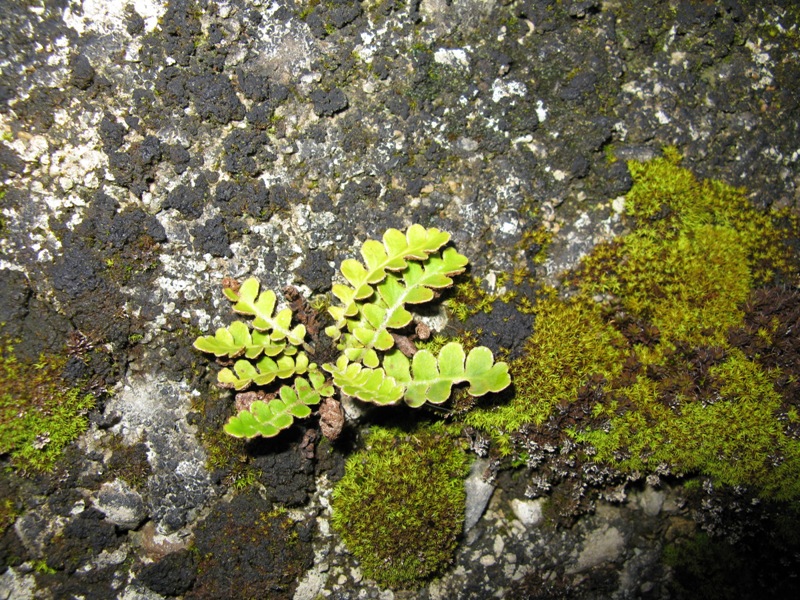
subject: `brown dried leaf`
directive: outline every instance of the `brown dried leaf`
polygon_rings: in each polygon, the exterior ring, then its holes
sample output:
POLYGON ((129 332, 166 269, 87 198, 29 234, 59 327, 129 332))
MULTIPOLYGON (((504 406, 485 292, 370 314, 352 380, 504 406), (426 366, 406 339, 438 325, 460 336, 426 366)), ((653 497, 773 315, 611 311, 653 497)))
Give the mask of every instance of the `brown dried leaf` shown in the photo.
POLYGON ((331 441, 337 440, 343 429, 345 420, 344 411, 340 402, 330 397, 326 397, 322 399, 319 410, 321 431, 324 436, 331 441))
POLYGON ((417 348, 415 344, 406 336, 394 333, 391 333, 391 335, 394 340, 396 346, 406 357, 411 358, 417 352, 417 348))

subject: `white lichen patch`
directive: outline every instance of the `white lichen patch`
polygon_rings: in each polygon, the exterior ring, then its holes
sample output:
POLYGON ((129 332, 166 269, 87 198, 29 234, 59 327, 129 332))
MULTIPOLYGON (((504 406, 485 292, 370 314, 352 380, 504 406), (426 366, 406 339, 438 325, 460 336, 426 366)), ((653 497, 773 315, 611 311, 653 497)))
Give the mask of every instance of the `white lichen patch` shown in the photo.
POLYGON ((536 112, 539 122, 544 122, 547 118, 548 110, 545 106, 543 100, 537 100, 536 105, 536 112))
POLYGON ((79 34, 84 35, 91 33, 103 35, 116 34, 123 34, 126 30, 126 25, 131 9, 143 18, 145 31, 152 32, 157 27, 159 18, 166 12, 166 2, 158 0, 83 0, 79 2, 73 0, 63 13, 63 19, 65 23, 79 34))
POLYGON ((746 40, 745 47, 751 52, 752 60, 758 67, 749 73, 754 82, 751 85, 752 89, 757 90, 763 90, 774 84, 774 77, 770 67, 772 63, 769 52, 774 49, 774 45, 765 42, 760 38, 753 40, 746 40))
MULTIPOLYGON (((27 163, 37 163, 48 152, 50 143, 47 137, 43 135, 31 135, 23 132, 13 139, 5 143, 18 155, 21 160, 27 163)), ((0 113, 0 122, 5 130, 10 121, 10 117, 3 117, 0 113)))
MULTIPOLYGON (((189 300, 197 299, 202 293, 202 284, 209 284, 209 262, 201 256, 181 256, 170 253, 164 253, 159 256, 163 269, 163 275, 157 278, 155 283, 159 291, 168 298, 182 296, 189 300)), ((169 308, 169 302, 164 305, 165 311, 169 308)))
POLYGON ((507 81, 498 78, 493 81, 492 88, 492 100, 496 103, 503 99, 516 96, 519 97, 524 97, 527 93, 527 88, 524 83, 516 81, 507 81))
POLYGON ((469 67, 469 57, 465 49, 461 48, 439 48, 434 53, 434 61, 438 64, 445 65, 454 68, 460 68, 465 69, 469 67))
POLYGON ((532 500, 513 499, 511 502, 511 507, 515 516, 527 527, 534 527, 539 525, 544 519, 543 512, 543 506, 546 500, 543 498, 532 500))
POLYGON ((608 526, 591 532, 586 539, 575 564, 567 568, 567 573, 579 573, 604 563, 616 560, 622 553, 625 543, 624 537, 616 527, 608 526))
MULTIPOLYGON (((318 55, 318 48, 307 26, 302 21, 292 20, 284 22, 278 19, 265 18, 261 23, 258 29, 259 61, 264 67, 266 71, 274 71, 280 80, 287 83, 300 76, 304 71, 308 71, 318 55)), ((271 16, 282 7, 276 2, 271 4, 265 11, 267 16, 271 16)))
POLYGON ((154 470, 148 481, 150 514, 155 516, 157 529, 164 534, 174 530, 197 514, 206 500, 214 493, 206 466, 206 455, 186 417, 192 406, 192 399, 195 394, 185 383, 161 381, 149 375, 131 375, 111 398, 106 407, 106 412, 119 414, 120 420, 111 431, 121 435, 126 444, 134 444, 144 440, 148 447, 148 461, 154 470))
POLYGON ((31 568, 30 564, 19 567, 10 567, 4 573, 0 575, 0 591, 1 597, 5 600, 33 600, 37 588, 36 584, 36 580, 32 571, 24 572, 31 568))

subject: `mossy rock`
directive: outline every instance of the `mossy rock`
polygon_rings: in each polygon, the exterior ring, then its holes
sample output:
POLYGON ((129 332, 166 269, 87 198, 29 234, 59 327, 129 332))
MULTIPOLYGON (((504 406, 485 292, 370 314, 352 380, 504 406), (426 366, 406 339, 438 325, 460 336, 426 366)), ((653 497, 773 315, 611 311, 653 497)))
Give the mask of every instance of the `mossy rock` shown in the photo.
POLYGON ((14 469, 22 473, 45 472, 51 470, 62 455, 64 448, 86 430, 88 424, 87 413, 96 405, 94 396, 64 381, 62 374, 67 361, 66 356, 42 355, 37 362, 19 360, 15 352, 14 343, 0 336, 0 456, 8 456, 14 469))
POLYGON ((644 163, 629 163, 635 184, 626 198, 625 219, 631 231, 609 243, 597 246, 572 275, 569 300, 547 293, 537 304, 536 330, 526 346, 525 355, 509 365, 515 385, 515 396, 508 406, 480 409, 466 416, 466 423, 492 433, 504 453, 523 456, 525 440, 533 434, 558 429, 595 461, 632 473, 705 474, 719 484, 750 487, 764 497, 793 500, 800 496, 800 417, 795 396, 788 391, 798 376, 798 364, 776 364, 772 344, 787 345, 786 332, 793 328, 781 319, 795 318, 792 310, 784 310, 759 321, 748 308, 767 286, 800 281, 797 258, 787 242, 798 229, 796 221, 786 212, 759 210, 751 205, 744 190, 715 181, 700 181, 679 165, 680 158, 674 150, 667 150, 664 157, 644 163), (746 314, 749 322, 763 322, 756 333, 744 330, 746 314), (752 338, 761 339, 761 350, 753 352, 752 338), (523 443, 513 446, 513 436, 523 443))
POLYGON ((368 438, 365 449, 351 456, 346 463, 344 478, 338 483, 333 492, 333 526, 359 561, 365 575, 386 587, 411 587, 439 572, 450 563, 462 532, 466 498, 464 479, 468 471, 468 458, 442 426, 431 426, 407 433, 397 429, 374 428, 368 438))
POLYGON ((272 598, 278 600, 291 598, 303 573, 313 564, 313 551, 311 543, 313 522, 302 523, 293 520, 284 508, 273 506, 252 489, 235 496, 229 503, 219 502, 195 530, 195 549, 198 559, 197 579, 186 597, 195 600, 224 598, 247 600, 254 598, 272 598))

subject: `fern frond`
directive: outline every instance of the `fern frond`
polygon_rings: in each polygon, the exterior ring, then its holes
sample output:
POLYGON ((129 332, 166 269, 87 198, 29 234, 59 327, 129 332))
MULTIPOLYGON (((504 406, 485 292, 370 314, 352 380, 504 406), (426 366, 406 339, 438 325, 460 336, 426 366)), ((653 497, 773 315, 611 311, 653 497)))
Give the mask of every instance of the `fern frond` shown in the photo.
POLYGON ((248 360, 238 360, 233 364, 233 369, 227 368, 222 369, 218 375, 219 386, 232 388, 240 391, 247 388, 252 384, 263 386, 270 384, 276 379, 286 379, 296 375, 303 374, 310 369, 316 368, 316 365, 310 364, 307 355, 303 352, 299 352, 296 357, 284 355, 275 360, 268 356, 264 356, 258 361, 254 363, 248 360))
POLYGON ((483 346, 474 348, 466 355, 462 346, 455 341, 445 345, 440 351, 438 357, 428 350, 421 350, 410 360, 396 350, 385 357, 383 365, 387 375, 406 386, 404 397, 407 404, 412 407, 418 407, 427 402, 440 405, 450 397, 453 385, 464 382, 469 383, 468 393, 473 396, 481 396, 491 392, 498 392, 506 388, 511 382, 506 362, 495 362, 491 350, 483 346))
POLYGON ((345 355, 339 357, 335 365, 327 363, 323 365, 324 369, 332 374, 334 383, 343 393, 366 402, 382 405, 390 405, 395 404, 402 398, 405 389, 403 385, 400 385, 381 368, 366 368, 355 362, 349 362, 345 355))
POLYGON ((217 357, 237 358, 243 355, 250 359, 256 358, 262 354, 273 357, 283 352, 293 354, 293 347, 287 345, 285 341, 277 342, 263 332, 255 331, 251 332, 250 328, 244 322, 236 321, 226 328, 217 329, 215 335, 202 336, 196 339, 193 345, 198 350, 213 354, 217 357))
POLYGON ((253 316, 252 327, 263 332, 269 332, 271 341, 280 341, 285 339, 294 346, 301 346, 307 332, 303 324, 291 328, 292 312, 290 308, 285 308, 273 316, 277 298, 274 292, 270 290, 259 293, 260 284, 256 278, 250 278, 241 284, 238 292, 226 287, 224 293, 234 304, 233 309, 238 313, 253 316))
POLYGON ((358 311, 357 302, 370 297, 374 292, 374 286, 383 281, 388 271, 401 271, 407 267, 409 260, 421 261, 427 259, 430 254, 437 251, 450 240, 450 234, 434 228, 426 228, 415 223, 409 227, 405 234, 395 229, 389 229, 384 234, 382 243, 376 240, 368 240, 362 245, 361 252, 364 264, 352 258, 344 260, 340 268, 342 274, 350 285, 336 284, 332 287, 332 292, 342 304, 330 307, 329 312, 336 322, 339 329, 343 328, 345 319, 356 315, 358 311))
POLYGON ((430 301, 434 298, 434 290, 452 285, 451 276, 463 272, 468 262, 467 258, 451 248, 447 248, 440 256, 432 255, 422 262, 408 261, 403 272, 386 274, 382 282, 377 285, 377 295, 374 301, 357 303, 357 318, 347 319, 347 327, 352 335, 345 338, 343 345, 350 360, 363 362, 367 367, 377 367, 377 358, 370 350, 388 351, 395 345, 389 330, 402 328, 409 324, 414 316, 405 308, 405 304, 418 304, 430 301), (351 351, 357 347, 361 351, 351 351))
POLYGON ((272 437, 292 425, 294 418, 305 418, 312 413, 310 406, 318 404, 321 398, 320 393, 305 378, 297 377, 294 383, 294 388, 289 386, 282 386, 279 392, 279 397, 268 401, 255 401, 248 410, 242 410, 235 416, 231 417, 224 427, 224 431, 230 435, 241 438, 252 438, 257 436, 272 437))

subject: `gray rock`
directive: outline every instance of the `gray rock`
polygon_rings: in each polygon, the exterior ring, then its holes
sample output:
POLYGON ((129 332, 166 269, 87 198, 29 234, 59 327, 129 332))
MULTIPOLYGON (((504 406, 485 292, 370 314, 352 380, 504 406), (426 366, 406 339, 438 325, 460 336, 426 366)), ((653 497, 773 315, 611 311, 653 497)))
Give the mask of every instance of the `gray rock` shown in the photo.
POLYGON ((147 517, 147 513, 144 502, 140 494, 134 490, 123 480, 117 479, 112 482, 103 484, 94 503, 96 507, 105 514, 107 520, 123 530, 137 529, 147 517))
POLYGON ((186 416, 191 403, 188 391, 183 385, 148 378, 130 377, 123 388, 109 403, 107 410, 117 411, 123 418, 113 429, 122 435, 127 443, 136 443, 147 434, 148 459, 154 471, 147 483, 147 512, 156 523, 159 533, 166 534, 180 529, 196 516, 197 512, 215 493, 205 466, 206 456, 187 421, 186 416))
POLYGON ((614 149, 614 156, 617 160, 624 161, 635 160, 633 161, 643 162, 655 158, 657 155, 656 151, 647 146, 633 145, 624 145, 614 149))
POLYGON ((544 497, 533 500, 527 500, 513 499, 511 502, 512 509, 515 515, 526 527, 530 527, 538 525, 543 521, 543 512, 542 508, 545 501, 544 497))
POLYGON ((666 493, 661 490, 657 490, 651 486, 647 486, 641 493, 637 495, 636 501, 646 515, 650 517, 655 517, 660 513, 664 504, 666 497, 666 493))
POLYGON ((624 548, 625 542, 623 535, 616 527, 608 526, 591 532, 586 538, 584 547, 581 551, 576 564, 571 566, 567 569, 567 573, 580 573, 607 562, 612 562, 620 556, 624 548))
POLYGON ((483 514, 495 488, 495 486, 484 481, 483 474, 489 462, 485 460, 477 460, 473 464, 468 477, 465 482, 466 496, 466 511, 464 527, 464 533, 468 532, 479 520, 483 514))
POLYGON ((17 518, 14 524, 14 529, 22 543, 28 551, 37 556, 41 554, 47 537, 53 533, 59 526, 59 524, 48 520, 49 515, 45 515, 45 511, 29 511, 17 518))
POLYGON ((12 568, 8 568, 3 574, 0 574, 0 600, 26 600, 33 599, 36 588, 36 581, 33 573, 23 574, 12 568))

